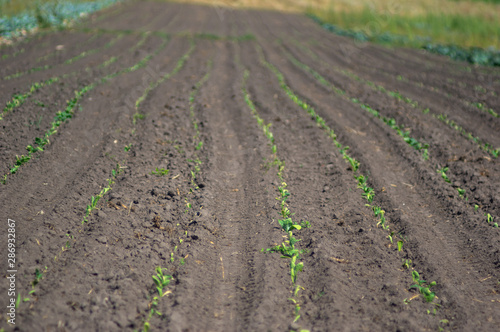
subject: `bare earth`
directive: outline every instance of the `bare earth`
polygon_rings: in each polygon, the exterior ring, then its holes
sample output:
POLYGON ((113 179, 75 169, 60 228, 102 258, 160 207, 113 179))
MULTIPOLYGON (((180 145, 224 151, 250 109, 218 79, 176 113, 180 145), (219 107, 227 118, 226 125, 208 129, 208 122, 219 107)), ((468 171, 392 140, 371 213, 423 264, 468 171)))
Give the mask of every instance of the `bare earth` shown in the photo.
MULTIPOLYGON (((481 103, 496 111, 500 110, 500 70, 472 66, 413 50, 391 49, 352 41, 326 32, 305 16, 261 11, 238 11, 216 7, 154 2, 131 2, 107 9, 70 31, 43 33, 15 45, 0 48, 0 84, 0 99, 5 105, 15 93, 26 94, 33 83, 59 77, 58 81, 34 91, 22 104, 4 112, 0 125, 0 169, 7 183, 0 186, 1 272, 7 271, 7 218, 16 220, 17 291, 30 300, 19 304, 14 328, 3 318, 0 324, 7 331, 110 331, 141 330, 148 320, 152 331, 431 331, 497 331, 500 324, 500 229, 492 226, 500 220, 500 164, 483 143, 500 148, 500 119, 472 104, 481 103), (287 202, 295 222, 309 221, 312 226, 295 232, 305 270, 298 274, 300 318, 295 320, 289 262, 277 253, 262 254, 261 250, 283 243, 286 234, 280 227, 277 168, 270 163, 277 157, 285 162, 284 177, 291 195, 287 202), (98 82, 78 100, 73 116, 63 121, 41 151, 37 151, 13 174, 9 174, 18 157, 50 128, 56 113, 65 109, 77 90, 98 82), (155 307, 162 315, 148 316, 157 292, 152 276, 159 265, 174 277, 155 307), (335 133, 338 141, 360 165, 355 174, 326 130, 306 111, 313 109, 335 133), (412 271, 419 271, 421 279, 437 282, 431 289, 438 296, 429 304, 413 286, 412 271), (245 90, 265 124, 270 123, 277 149, 274 155, 245 98, 245 90), (414 140, 428 144, 428 160, 382 118, 391 119, 414 140), (363 197, 354 175, 365 175, 376 194, 372 204, 363 197), (114 182, 82 225, 88 203, 108 184, 107 178, 114 182), (382 228, 368 203, 384 209, 389 231, 382 228), (449 183, 436 171, 446 166, 449 183), (170 170, 165 176, 152 174, 157 168, 170 170), (36 269, 44 274, 34 286, 36 269), (111 172, 119 163, 119 171, 114 179, 111 172), (281 82, 270 64, 284 76, 281 82), (398 252, 397 241, 403 241, 403 249, 398 252), (364 105, 379 112, 377 118, 364 105), (463 199, 456 188, 466 190, 463 199)), ((7 279, 0 283, 0 308, 7 308, 7 279)))

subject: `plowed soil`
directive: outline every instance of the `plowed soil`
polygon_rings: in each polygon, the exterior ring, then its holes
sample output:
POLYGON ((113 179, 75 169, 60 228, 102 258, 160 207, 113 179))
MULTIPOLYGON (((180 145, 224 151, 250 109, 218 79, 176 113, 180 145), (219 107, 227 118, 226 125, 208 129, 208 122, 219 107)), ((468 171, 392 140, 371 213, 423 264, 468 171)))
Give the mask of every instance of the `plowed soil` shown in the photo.
POLYGON ((0 184, 1 271, 16 270, 16 292, 22 294, 14 325, 7 323, 8 279, 0 282, 0 304, 4 331, 108 331, 143 330, 148 323, 152 331, 432 331, 498 331, 500 324, 500 229, 493 225, 500 220, 500 163, 492 151, 500 146, 500 118, 474 105, 499 112, 500 70, 463 64, 419 51, 362 44, 326 32, 305 16, 259 11, 238 11, 216 7, 142 1, 123 3, 94 15, 71 30, 42 33, 20 43, 0 48, 0 74, 0 100, 5 105, 17 94, 26 94, 34 83, 57 77, 58 81, 31 92, 21 105, 5 110, 0 121, 0 171, 5 184, 0 184), (311 227, 295 231, 304 267, 296 279, 300 289, 295 297, 288 260, 279 254, 260 252, 286 241, 280 223, 279 180, 273 158, 285 161, 284 178, 290 193, 287 203, 295 222, 309 221, 311 227), (63 121, 47 143, 13 173, 16 156, 27 155, 27 145, 34 145, 77 92, 95 82, 95 87, 78 98, 73 115, 63 121), (332 140, 306 110, 312 108, 336 134, 336 139, 360 165, 356 173, 332 140), (428 159, 363 105, 367 105, 398 125, 411 139, 428 144, 428 159), (7 219, 15 220, 15 266, 7 266, 7 219), (412 271, 431 283, 436 296, 430 303, 413 286, 412 271), (160 297, 152 278, 158 266, 173 278, 160 297), (276 154, 252 113, 244 90, 273 135, 276 154), (372 203, 365 199, 354 176, 363 174, 376 193, 372 203), (369 204, 384 209, 388 229, 383 229, 369 204), (86 207, 109 183, 110 187, 86 218, 86 207), (281 82, 266 63, 270 63, 284 76, 281 82), (447 166, 448 181, 437 171, 447 166), (291 297, 300 307, 298 320, 291 297))

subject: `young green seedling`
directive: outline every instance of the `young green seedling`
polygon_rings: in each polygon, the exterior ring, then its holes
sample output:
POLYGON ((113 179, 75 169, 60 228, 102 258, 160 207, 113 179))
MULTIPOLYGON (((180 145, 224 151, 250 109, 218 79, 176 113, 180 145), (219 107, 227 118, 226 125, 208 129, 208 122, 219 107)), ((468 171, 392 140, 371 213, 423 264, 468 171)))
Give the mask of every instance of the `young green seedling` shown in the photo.
POLYGON ((448 183, 450 183, 451 182, 446 173, 448 171, 448 167, 442 167, 442 168, 437 170, 437 172, 441 174, 442 178, 448 183))
POLYGON ((411 260, 403 259, 402 262, 403 262, 402 267, 405 269, 410 269, 412 265, 412 261, 411 260))
POLYGON ((166 268, 162 268, 158 266, 156 269, 156 275, 153 275, 152 278, 156 286, 158 293, 161 297, 165 296, 169 292, 163 292, 163 289, 167 286, 168 286, 172 278, 172 276, 164 274, 163 270, 167 270, 166 268))
POLYGON ((392 245, 393 241, 394 232, 390 232, 390 234, 386 237, 388 237, 392 245))
POLYGON ((159 176, 164 176, 168 174, 169 172, 169 170, 168 169, 160 168, 160 170, 157 166, 156 169, 156 170, 151 172, 151 174, 159 176))
POLYGON ((424 297, 427 302, 432 302, 432 301, 435 297, 435 293, 430 290, 430 288, 436 285, 436 282, 434 281, 430 283, 427 283, 427 281, 420 279, 420 274, 416 271, 412 271, 412 276, 413 280, 416 284, 413 285, 409 288, 416 288, 424 297))

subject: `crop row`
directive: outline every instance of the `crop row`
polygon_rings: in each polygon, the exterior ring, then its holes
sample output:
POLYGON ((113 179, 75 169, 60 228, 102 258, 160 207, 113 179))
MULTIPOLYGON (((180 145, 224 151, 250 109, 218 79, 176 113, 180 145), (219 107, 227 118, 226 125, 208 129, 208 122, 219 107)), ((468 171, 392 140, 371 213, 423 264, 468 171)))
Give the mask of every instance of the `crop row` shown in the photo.
MULTIPOLYGON (((454 97, 461 101, 464 106, 474 107, 475 108, 492 116, 496 118, 500 117, 500 115, 496 111, 489 107, 486 103, 482 102, 475 102, 468 100, 464 99, 464 97, 455 95, 454 97)), ((411 80, 401 75, 397 75, 396 78, 397 80, 412 84, 417 87, 421 88, 426 85, 422 82, 411 80)), ((430 87, 432 91, 440 94, 450 96, 440 89, 434 86, 430 87)), ((475 88, 476 91, 480 91, 484 89, 484 88, 477 86, 475 88)), ((388 73, 382 73, 387 76, 392 76, 388 73)), ((494 91, 492 95, 496 95, 494 91)), ((461 82, 457 83, 460 85, 461 82)))
POLYGON ((434 118, 444 123, 453 129, 457 131, 464 137, 476 143, 481 149, 490 154, 496 159, 500 153, 500 148, 495 149, 491 144, 483 141, 483 140, 469 132, 453 120, 448 118, 449 117, 445 114, 433 112, 430 107, 421 107, 417 101, 415 101, 399 92, 390 90, 381 85, 360 77, 354 73, 347 70, 344 69, 340 70, 343 74, 352 78, 362 83, 376 91, 379 91, 391 97, 407 104, 413 108, 418 109, 425 114, 429 114, 434 118))
POLYGON ((424 160, 428 160, 429 156, 428 149, 429 145, 421 142, 411 136, 409 130, 405 130, 405 126, 398 125, 395 119, 393 118, 386 117, 377 110, 371 107, 370 105, 363 103, 358 99, 347 94, 347 92, 336 86, 327 80, 317 72, 295 58, 290 53, 286 52, 286 55, 294 65, 309 73, 323 85, 340 96, 358 106, 380 120, 396 132, 400 136, 401 136, 406 143, 416 150, 421 152, 424 160))
POLYGON ((8 58, 11 57, 13 58, 25 52, 25 49, 23 48, 19 50, 18 50, 11 55, 10 54, 6 54, 2 55, 1 59, 3 60, 8 58))
MULTIPOLYGON (((189 169, 192 162, 195 166, 190 170, 191 178, 189 192, 185 196, 186 207, 185 214, 193 207, 187 197, 199 188, 195 181, 201 169, 200 167, 202 163, 197 153, 203 145, 203 142, 200 138, 200 134, 197 117, 194 111, 195 107, 195 99, 200 89, 206 82, 211 75, 212 65, 212 60, 207 60, 207 70, 204 76, 194 85, 193 89, 190 93, 188 102, 190 115, 189 115, 191 123, 195 132, 193 139, 194 159, 187 159, 189 169)), ((156 315, 161 317, 161 312, 158 311, 159 300, 163 297, 171 293, 171 290, 164 291, 164 287, 168 286, 173 277, 165 273, 168 270, 159 266, 155 270, 156 274, 152 276, 153 281, 158 291, 158 296, 153 297, 149 305, 149 312, 143 324, 143 331, 150 331, 150 320, 156 315)), ((168 170, 158 168, 151 174, 155 174, 159 176, 168 174, 168 170)), ((178 252, 178 245, 176 245, 170 255, 170 262, 174 264, 175 258, 175 253, 178 252)), ((186 257, 181 257, 178 262, 181 266, 185 264, 186 257)), ((179 61, 188 59, 185 54, 179 61)), ((184 241, 181 237, 178 244, 181 245, 184 241)), ((184 234, 187 236, 187 230, 184 234)))
MULTIPOLYGON (((196 183, 196 178, 201 170, 200 166, 202 163, 197 153, 203 146, 203 141, 200 137, 199 122, 196 116, 195 111, 195 98, 201 88, 209 78, 211 74, 213 63, 212 59, 207 61, 207 69, 206 73, 195 85, 189 95, 189 99, 188 103, 189 107, 189 115, 195 134, 193 137, 193 146, 195 151, 193 155, 195 157, 192 159, 187 159, 188 163, 193 163, 194 165, 190 171, 191 177, 191 187, 190 194, 194 188, 194 190, 198 189, 198 185, 196 183)), ((188 199, 186 196, 186 208, 188 208, 188 199)))
MULTIPOLYGON (((382 116, 377 110, 372 109, 369 105, 363 104, 356 98, 350 97, 346 97, 354 103, 359 104, 361 108, 367 111, 382 121, 387 125, 396 131, 399 135, 403 137, 404 141, 413 147, 414 149, 423 151, 424 160, 427 160, 429 156, 428 151, 428 145, 424 143, 424 145, 409 135, 409 131, 403 131, 403 127, 397 126, 395 119, 382 116)), ((499 149, 493 149, 491 145, 483 142, 469 133, 466 133, 464 129, 458 125, 453 120, 449 120, 445 115, 439 114, 440 115, 431 114, 437 119, 445 123, 454 129, 464 134, 475 142, 479 144, 482 149, 492 154, 495 158, 498 157, 499 149)), ((309 73, 322 84, 341 96, 345 96, 346 92, 330 83, 318 73, 292 56, 291 54, 287 52, 287 56, 293 64, 309 73)), ((389 91, 382 87, 377 86, 373 82, 365 82, 373 88, 386 93, 392 97, 403 101, 413 107, 417 107, 418 103, 404 96, 397 92, 389 91)), ((459 197, 466 200, 471 206, 476 204, 467 200, 465 193, 465 189, 458 187, 456 189, 459 197)), ((422 111, 425 115, 431 111, 428 108, 422 111)), ((437 170, 439 173, 439 168, 437 170)))
POLYGON ((12 99, 8 101, 2 111, 0 116, 0 120, 3 120, 3 117, 8 113, 21 106, 28 98, 32 96, 32 94, 40 90, 42 88, 51 85, 61 79, 58 77, 53 77, 41 82, 34 83, 30 86, 29 90, 23 93, 17 93, 13 95, 12 99))
MULTIPOLYGON (((44 61, 45 61, 61 52, 61 50, 56 47, 54 50, 45 55, 38 57, 36 60, 37 63, 44 61)), ((84 47, 89 44, 96 39, 101 37, 103 33, 98 33, 92 35, 88 38, 84 42, 78 43, 78 46, 83 48, 84 47)), ((49 44, 48 42, 41 44, 45 47, 49 44)), ((67 47, 71 49, 72 46, 67 47)))
POLYGON ((176 66, 172 71, 162 75, 159 79, 154 82, 150 83, 148 87, 144 91, 142 95, 136 100, 135 105, 135 113, 133 117, 133 122, 136 123, 137 119, 141 119, 144 118, 144 114, 140 112, 140 104, 146 99, 150 92, 159 86, 160 84, 169 79, 173 76, 178 73, 178 72, 183 66, 186 61, 195 49, 195 43, 193 39, 190 39, 190 47, 186 53, 178 60, 176 66))
POLYGON ((68 59, 63 63, 66 64, 70 64, 90 55, 97 53, 112 46, 118 41, 124 37, 123 33, 118 35, 118 36, 114 38, 103 46, 103 47, 96 48, 86 51, 81 52, 80 54, 72 58, 68 59))
MULTIPOLYGON (((325 120, 314 110, 314 108, 305 102, 288 86, 282 73, 272 64, 266 60, 260 47, 257 44, 257 50, 259 54, 259 58, 262 65, 275 74, 281 88, 291 100, 309 114, 319 127, 325 131, 339 150, 345 160, 350 164, 354 179, 356 180, 358 189, 361 189, 363 198, 369 202, 366 205, 370 207, 378 221, 377 225, 381 225, 384 229, 388 231, 388 237, 392 244, 393 240, 394 232, 391 232, 385 216, 385 211, 379 206, 372 203, 375 196, 375 190, 368 185, 368 176, 359 172, 360 163, 346 152, 349 147, 345 147, 337 140, 337 136, 332 128, 326 124, 325 120)), ((417 271, 412 270, 412 279, 415 284, 410 287, 417 288, 420 294, 424 297, 427 302, 431 302, 437 307, 439 305, 433 301, 435 297, 435 293, 431 291, 431 287, 435 286, 436 282, 428 283, 421 279, 417 271)), ((398 251, 402 251, 404 239, 398 240, 398 251)), ((409 269, 411 260, 407 260, 403 266, 409 269)))
MULTIPOLYGON (((244 99, 258 125, 262 130, 268 142, 272 155, 272 165, 277 167, 277 176, 281 185, 277 186, 279 195, 275 198, 280 202, 280 210, 279 214, 282 219, 277 220, 279 224, 286 235, 287 240, 272 248, 262 249, 263 252, 271 253, 272 252, 280 253, 281 257, 289 260, 290 274, 293 288, 292 291, 293 296, 289 299, 294 304, 295 322, 300 318, 300 304, 298 298, 298 293, 303 288, 297 282, 297 276, 299 272, 303 270, 303 262, 300 262, 300 255, 306 250, 297 248, 296 243, 301 240, 294 237, 294 231, 298 231, 305 227, 310 227, 310 223, 306 221, 299 223, 292 220, 292 212, 290 211, 286 202, 290 195, 291 195, 284 180, 285 162, 278 157, 277 148, 273 134, 270 129, 271 124, 265 124, 264 120, 259 115, 250 95, 246 89, 246 83, 250 74, 246 69, 243 74, 242 91, 244 99)), ((300 330, 305 332, 308 330, 300 330)))
MULTIPOLYGON (((120 39, 123 38, 123 35, 119 35, 102 47, 97 48, 86 51, 84 51, 78 55, 74 57, 68 59, 64 61, 64 64, 71 64, 83 58, 96 53, 110 47, 120 39)), ((23 71, 12 74, 4 77, 3 80, 8 80, 20 77, 31 73, 50 69, 54 67, 53 65, 45 65, 36 67, 23 71)))
POLYGON ((23 165, 29 162, 35 153, 43 152, 46 145, 50 143, 49 138, 56 133, 59 127, 73 117, 76 108, 83 96, 99 85, 107 83, 113 78, 126 73, 132 72, 144 67, 157 53, 166 46, 168 40, 164 40, 162 44, 151 54, 145 57, 132 66, 120 70, 96 80, 94 82, 83 87, 79 90, 75 92, 75 97, 69 100, 64 110, 57 112, 49 128, 45 133, 43 137, 39 137, 35 138, 33 143, 27 146, 26 149, 28 152, 26 155, 16 156, 16 162, 10 169, 9 173, 5 174, 3 178, 3 183, 5 184, 9 174, 15 174, 19 169, 23 165))
MULTIPOLYGON (((483 102, 474 102, 466 99, 462 96, 458 95, 453 96, 461 102, 464 106, 473 107, 490 115, 498 119, 499 114, 495 111, 489 107, 483 102)), ((422 88, 427 85, 422 82, 411 80, 401 75, 397 75, 395 78, 400 81, 411 84, 419 88, 422 88)), ((438 93, 444 96, 450 96, 440 89, 434 86, 429 88, 434 92, 438 93)), ((384 72, 382 74, 389 77, 394 78, 392 74, 384 72)))
MULTIPOLYGON (((81 72, 79 70, 75 70, 75 71, 58 76, 55 76, 43 81, 33 83, 26 92, 20 93, 15 93, 12 97, 12 99, 7 102, 0 116, 0 121, 8 113, 19 107, 36 92, 39 92, 41 89, 49 86, 56 82, 57 82, 70 76, 73 76, 81 72)), ((143 44, 150 35, 144 32, 142 39, 135 45, 130 48, 128 52, 132 52, 143 44)), ((99 65, 98 68, 105 68, 118 60, 118 57, 113 56, 99 65)), ((87 71, 91 70, 88 66, 85 70, 87 71)))
MULTIPOLYGON (((111 177, 106 180, 106 184, 96 195, 91 197, 89 203, 86 207, 83 216, 82 225, 87 222, 91 216, 92 212, 98 208, 98 203, 112 190, 112 186, 124 167, 117 164, 115 168, 111 170, 111 177)), ((159 293, 160 297, 164 296, 170 293, 170 291, 164 291, 164 289, 170 282, 172 276, 166 274, 164 268, 157 267, 155 271, 156 273, 152 278, 159 293)), ((168 40, 164 39, 163 43, 157 48, 153 54, 149 55, 134 66, 106 76, 97 82, 102 82, 116 76, 122 73, 129 72, 136 70, 145 66, 149 60, 166 46, 168 40)), ((149 313, 144 323, 144 331, 149 331, 149 322, 154 315, 159 315, 160 313, 157 309, 159 297, 154 297, 149 305, 149 313)), ((169 170, 157 169, 151 173, 162 176, 167 174, 169 170)), ((71 248, 69 242, 61 248, 63 252, 71 248)), ((123 149, 127 152, 132 148, 132 144, 130 144, 123 149)), ((193 103, 195 94, 191 93, 190 97, 191 103, 193 103)), ((177 250, 177 245, 171 255, 171 260, 173 261, 174 252, 177 250)), ((181 65, 187 59, 183 56, 182 58, 181 65)), ((202 83, 197 85, 198 89, 205 80, 207 79, 205 78, 202 83)), ((182 66, 178 68, 177 67, 175 72, 179 71, 182 66)), ((182 245, 183 240, 179 239, 179 240, 182 245)), ((183 257, 181 261, 183 265, 183 257)), ((57 255, 54 259, 57 260, 57 255)))

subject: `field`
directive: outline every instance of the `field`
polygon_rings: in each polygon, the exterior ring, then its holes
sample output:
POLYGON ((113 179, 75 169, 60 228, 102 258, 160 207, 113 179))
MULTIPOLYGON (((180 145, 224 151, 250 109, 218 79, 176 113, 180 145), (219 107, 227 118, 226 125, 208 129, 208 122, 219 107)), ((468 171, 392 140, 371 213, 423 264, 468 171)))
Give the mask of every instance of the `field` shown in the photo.
POLYGON ((123 2, 88 17, 72 28, 60 31, 47 30, 0 49, 0 162, 1 268, 6 277, 15 274, 15 295, 10 296, 11 278, 0 283, 1 329, 27 331, 495 331, 500 327, 500 166, 498 159, 500 144, 500 68, 475 66, 418 50, 361 43, 327 32, 306 15, 262 10, 148 1, 123 2), (15 301, 15 319, 8 317, 10 301, 15 301))

